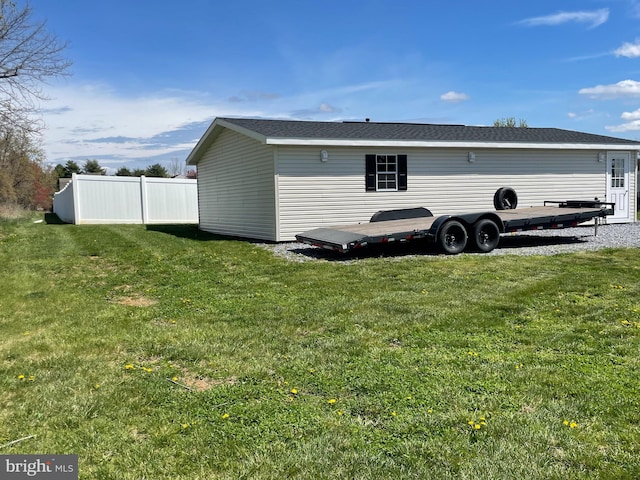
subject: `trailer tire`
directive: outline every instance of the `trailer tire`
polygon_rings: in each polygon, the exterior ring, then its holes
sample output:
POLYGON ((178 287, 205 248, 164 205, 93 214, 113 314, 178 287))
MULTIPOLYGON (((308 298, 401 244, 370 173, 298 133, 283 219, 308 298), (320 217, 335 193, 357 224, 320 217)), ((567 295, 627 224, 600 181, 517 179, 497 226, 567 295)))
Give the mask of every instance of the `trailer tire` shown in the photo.
POLYGON ((461 253, 465 248, 467 244, 467 239, 468 237, 467 232, 463 224, 455 220, 449 220, 441 227, 438 233, 438 243, 440 247, 444 252, 444 253, 453 255, 461 253))
POLYGON ((486 218, 478 221, 473 225, 472 230, 471 240, 474 250, 484 253, 488 253, 497 247, 500 239, 500 231, 497 224, 492 220, 486 218))
POLYGON ((518 199, 515 190, 509 187, 501 187, 495 192, 494 197, 494 207, 498 210, 504 210, 515 209, 517 205, 518 199))

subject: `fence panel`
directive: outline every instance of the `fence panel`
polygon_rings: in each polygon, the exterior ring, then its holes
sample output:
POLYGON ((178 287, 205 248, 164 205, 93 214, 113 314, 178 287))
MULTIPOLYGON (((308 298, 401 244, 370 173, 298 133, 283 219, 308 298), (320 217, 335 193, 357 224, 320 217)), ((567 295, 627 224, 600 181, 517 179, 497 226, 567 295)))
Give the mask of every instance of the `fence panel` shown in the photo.
POLYGON ((149 224, 158 223, 172 224, 181 223, 198 223, 198 206, 197 181, 188 179, 146 178, 144 181, 146 188, 142 191, 147 193, 143 203, 146 207, 144 214, 145 223, 149 224))
POLYGON ((79 175, 74 174, 71 182, 61 191, 54 195, 54 212, 65 222, 83 224, 142 224, 153 223, 157 224, 198 223, 197 181, 189 179, 174 179, 134 177, 79 175))
POLYGON ((75 223, 74 194, 74 183, 69 181, 61 191, 54 193, 53 206, 53 210, 63 222, 70 223, 75 223))

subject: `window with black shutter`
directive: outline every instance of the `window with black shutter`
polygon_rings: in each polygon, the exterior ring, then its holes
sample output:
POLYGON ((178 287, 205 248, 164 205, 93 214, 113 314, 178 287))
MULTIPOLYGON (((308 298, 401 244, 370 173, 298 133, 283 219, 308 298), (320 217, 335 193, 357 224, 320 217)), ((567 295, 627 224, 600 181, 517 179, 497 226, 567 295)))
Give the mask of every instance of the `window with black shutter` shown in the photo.
POLYGON ((366 154, 365 159, 366 166, 365 179, 366 191, 407 191, 407 155, 375 154, 366 154))

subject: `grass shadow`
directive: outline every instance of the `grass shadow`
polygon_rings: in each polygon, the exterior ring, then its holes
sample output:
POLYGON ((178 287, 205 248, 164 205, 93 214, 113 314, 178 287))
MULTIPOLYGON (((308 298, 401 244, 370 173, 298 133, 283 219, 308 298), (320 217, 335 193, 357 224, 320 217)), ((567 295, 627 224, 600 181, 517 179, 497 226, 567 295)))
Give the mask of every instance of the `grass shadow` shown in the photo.
POLYGON ((498 248, 505 249, 525 248, 530 247, 550 246, 574 244, 587 243, 587 241, 581 237, 573 236, 563 236, 559 235, 547 236, 542 236, 521 234, 510 236, 502 236, 498 248))
POLYGON ((149 231, 157 232, 176 237, 198 241, 240 241, 251 242, 254 240, 211 233, 199 229, 197 224, 159 224, 157 225, 146 225, 146 230, 149 231))
POLYGON ((44 214, 44 220, 46 224, 51 225, 66 225, 66 223, 59 218, 57 214, 50 212, 48 212, 44 214))
MULTIPOLYGON (((314 247, 298 247, 288 250, 294 254, 304 256, 313 259, 338 262, 369 258, 413 256, 417 255, 433 257, 445 255, 436 245, 423 241, 413 241, 415 242, 378 245, 373 245, 345 253, 314 247)), ((513 249, 588 243, 584 237, 555 235, 547 236, 520 234, 511 236, 502 236, 497 249, 513 249)), ((466 253, 479 253, 471 251, 466 253)))

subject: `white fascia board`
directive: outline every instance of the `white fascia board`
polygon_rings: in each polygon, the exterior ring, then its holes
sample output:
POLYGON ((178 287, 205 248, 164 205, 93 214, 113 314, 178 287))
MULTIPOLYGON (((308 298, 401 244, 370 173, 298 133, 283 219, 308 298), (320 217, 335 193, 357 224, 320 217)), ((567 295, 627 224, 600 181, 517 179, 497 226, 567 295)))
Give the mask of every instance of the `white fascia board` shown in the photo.
POLYGON ((264 143, 271 145, 314 146, 333 146, 374 147, 427 148, 458 148, 469 149, 473 148, 500 149, 520 149, 595 150, 640 150, 640 145, 626 144, 592 144, 570 143, 526 143, 504 142, 464 142, 442 141, 417 141, 395 140, 377 140, 321 139, 266 138, 264 143))
POLYGON ((216 120, 217 124, 221 126, 229 129, 246 136, 254 139, 264 144, 266 143, 267 137, 252 130, 245 128, 233 123, 222 120, 216 120))

